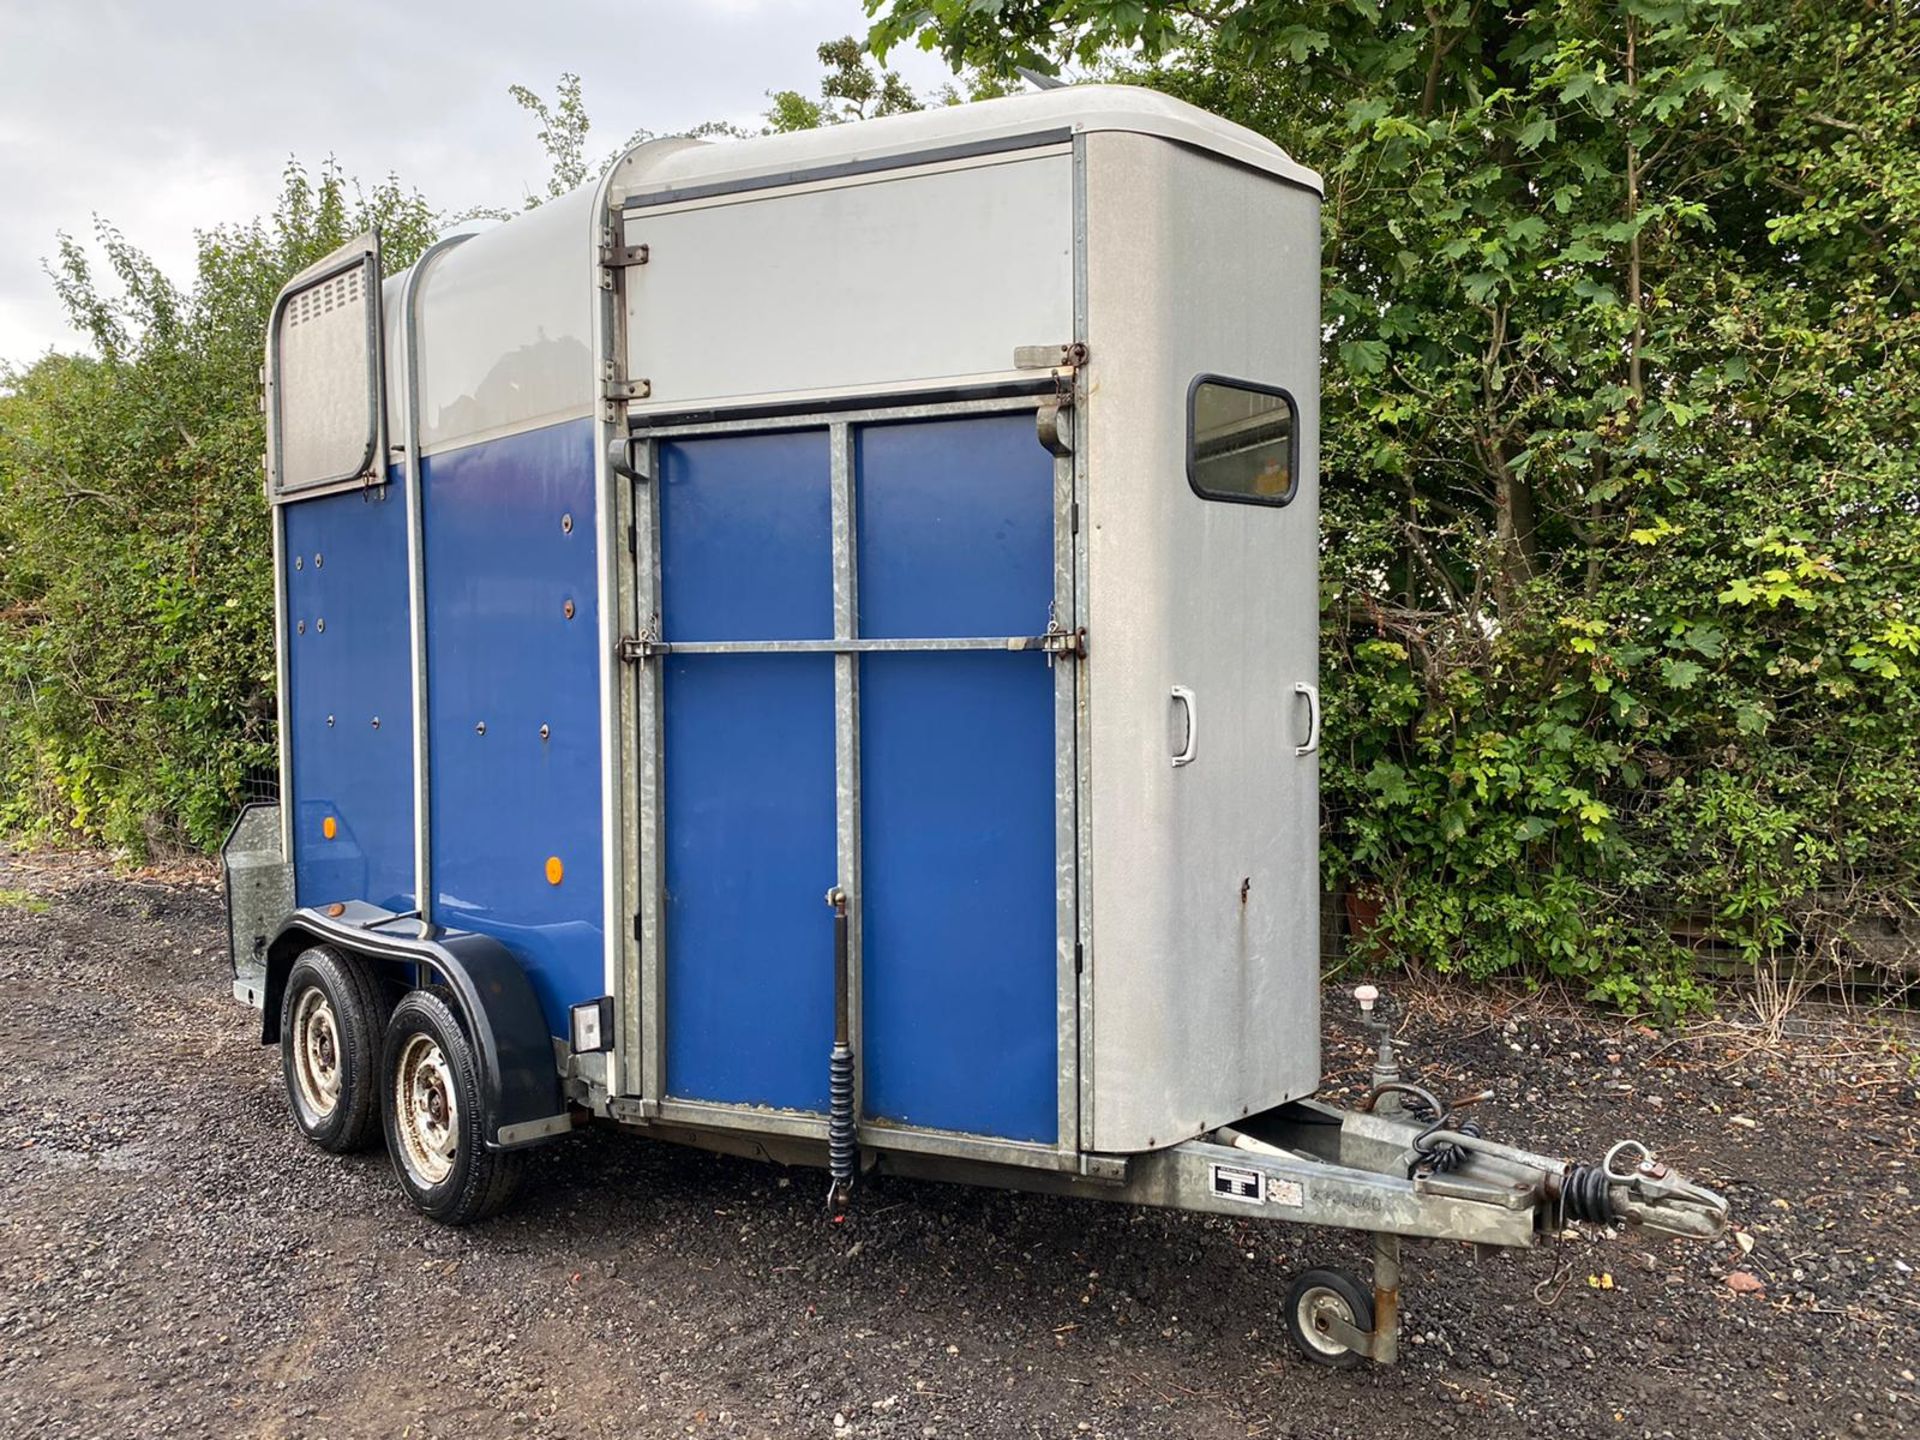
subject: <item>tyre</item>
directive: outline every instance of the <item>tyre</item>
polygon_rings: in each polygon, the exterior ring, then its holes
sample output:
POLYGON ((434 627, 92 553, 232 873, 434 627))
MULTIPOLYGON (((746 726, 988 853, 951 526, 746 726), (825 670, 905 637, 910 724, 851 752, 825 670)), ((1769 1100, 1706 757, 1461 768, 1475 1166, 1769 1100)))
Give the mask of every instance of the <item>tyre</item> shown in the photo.
POLYGON ((280 1030, 284 1083, 291 1111, 300 1130, 320 1147, 340 1154, 364 1148, 373 1138, 378 1112, 379 1062, 388 1006, 383 988, 368 964, 331 946, 319 945, 302 952, 290 970, 283 995, 280 1030))
POLYGON ((382 1054, 381 1113, 388 1151, 397 1177, 414 1206, 433 1220, 456 1226, 477 1222, 498 1213, 516 1193, 525 1159, 520 1151, 489 1150, 484 1143, 487 1121, 480 1092, 478 1066, 472 1045, 450 1005, 432 990, 413 990, 401 1000, 388 1020, 382 1054))
POLYGON ((1359 1364, 1365 1357, 1328 1333, 1325 1321, 1334 1316, 1364 1334, 1374 1330, 1374 1310, 1370 1293, 1349 1276, 1337 1271, 1318 1269, 1302 1273, 1289 1288, 1286 1304, 1288 1331, 1295 1345, 1310 1362, 1337 1368, 1350 1368, 1359 1364))

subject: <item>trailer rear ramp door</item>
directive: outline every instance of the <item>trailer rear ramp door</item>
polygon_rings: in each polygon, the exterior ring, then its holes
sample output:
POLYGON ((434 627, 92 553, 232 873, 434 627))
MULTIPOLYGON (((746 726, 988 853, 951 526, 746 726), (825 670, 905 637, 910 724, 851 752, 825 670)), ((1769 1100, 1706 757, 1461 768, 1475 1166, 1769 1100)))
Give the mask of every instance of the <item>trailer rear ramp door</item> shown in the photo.
POLYGON ((824 1113, 834 1015, 833 913, 822 897, 838 884, 853 894, 862 1119, 1052 1146, 1060 1137, 1059 927, 1056 670, 1039 644, 1055 612, 1055 468, 1027 403, 1016 408, 673 437, 657 443, 663 780, 665 1082, 668 1099, 824 1113))

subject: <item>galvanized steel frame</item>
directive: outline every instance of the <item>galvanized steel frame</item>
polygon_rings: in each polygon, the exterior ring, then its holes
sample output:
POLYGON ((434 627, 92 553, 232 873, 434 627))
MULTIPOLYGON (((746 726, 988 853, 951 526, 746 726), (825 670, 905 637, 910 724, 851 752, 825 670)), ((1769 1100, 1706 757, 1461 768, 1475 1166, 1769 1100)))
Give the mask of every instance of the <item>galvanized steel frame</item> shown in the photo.
POLYGON ((719 416, 710 419, 674 422, 660 425, 649 424, 644 414, 634 413, 629 424, 634 433, 653 439, 705 436, 710 434, 821 429, 838 422, 858 425, 873 421, 948 418, 958 415, 1001 413, 1035 408, 1051 384, 1051 372, 1020 372, 1032 388, 1026 393, 927 402, 905 397, 898 403, 874 403, 851 408, 822 408, 770 415, 763 414, 734 418, 719 416))
POLYGON ((1425 1179, 1409 1179, 1282 1152, 1254 1152, 1192 1139, 1172 1147, 1127 1157, 1124 1168, 1107 1178, 1029 1168, 1014 1174, 999 1165, 970 1163, 973 1157, 897 1151, 880 1157, 882 1170, 915 1177, 1222 1215, 1247 1220, 1316 1225, 1382 1235, 1449 1240, 1511 1248, 1530 1248, 1538 1242, 1535 1196, 1528 1190, 1487 1185, 1444 1187, 1425 1179), (1255 1178, 1256 1193, 1224 1193, 1216 1183, 1216 1167, 1255 1178))
MULTIPOLYGON (((629 866, 629 913, 638 917, 620 994, 638 998, 638 1005, 622 1004, 619 1026, 628 1061, 622 1078, 627 1091, 655 1104, 665 1096, 665 987, 664 936, 661 898, 664 893, 664 703, 658 665, 632 666, 631 696, 634 724, 622 724, 622 744, 635 782, 623 788, 631 798, 627 833, 634 837, 634 863, 629 866)), ((633 633, 657 632, 661 614, 657 446, 649 439, 640 469, 645 478, 625 486, 633 542, 630 560, 634 604, 629 619, 633 633)))
POLYGON ((983 651, 1002 652, 1045 651, 1049 637, 1044 634, 1021 636, 878 638, 849 636, 826 639, 747 641, 645 641, 648 654, 847 654, 895 651, 983 651))
MULTIPOLYGON (((839 879, 836 886, 852 899, 847 906, 848 948, 847 986, 848 1034, 854 1057, 853 1113, 856 1125, 864 1111, 865 1085, 863 1002, 864 953, 863 944, 864 889, 861 856, 859 708, 859 660, 850 650, 838 650, 834 658, 836 855, 839 879)), ((830 522, 833 563, 832 599, 835 645, 851 645, 858 630, 858 588, 857 525, 850 422, 843 418, 829 423, 830 522)))
MULTIPOLYGON (((622 808, 636 857, 626 869, 636 935, 613 993, 640 1001, 620 1004, 623 1062, 617 1073, 624 1094, 612 1108, 623 1119, 825 1142, 826 1115, 684 1099, 666 1094, 664 874, 660 855, 665 834, 663 700, 659 658, 664 653, 832 653, 835 657, 836 849, 840 883, 857 901, 850 911, 850 998, 855 1054, 862 1055, 858 656, 876 650, 1034 650, 1041 637, 858 638, 858 574, 852 430, 862 424, 1039 411, 1047 401, 1073 398, 1057 391, 648 426, 634 416, 631 464, 638 478, 624 488, 634 543, 621 583, 622 614, 633 635, 658 640, 660 629, 659 441, 751 432, 825 431, 829 447, 834 625, 832 640, 668 643, 645 649, 622 692, 621 750, 631 782, 623 787, 622 808)), ((1080 1169, 1082 919, 1080 915, 1085 766, 1081 751, 1083 665, 1048 656, 1054 668, 1057 951, 1058 1136, 1052 1145, 867 1121, 856 1130, 862 1147, 1057 1171, 1080 1169)), ((1082 623, 1081 548, 1076 528, 1083 462, 1072 455, 1055 457, 1053 625, 1071 629, 1082 623)), ((864 1071, 856 1070, 856 1114, 860 1113, 864 1071)), ((1073 382, 1072 371, 1055 375, 1056 388, 1073 382)))
POLYGON ((637 975, 642 945, 638 924, 624 918, 641 914, 638 872, 658 861, 658 849, 644 832, 644 819, 630 804, 635 787, 658 782, 645 772, 646 756, 637 743, 643 705, 632 677, 623 675, 616 638, 631 631, 644 598, 636 589, 642 578, 622 553, 617 536, 633 534, 635 496, 613 465, 613 452, 629 444, 625 406, 607 399, 609 383, 624 371, 627 352, 625 286, 628 267, 602 264, 623 227, 621 184, 641 153, 667 154, 698 142, 671 136, 630 146, 602 175, 589 206, 586 273, 596 278, 591 323, 592 372, 586 378, 595 419, 594 472, 594 531, 598 569, 597 639, 600 647, 599 684, 602 910, 605 992, 614 999, 617 1019, 611 1050, 598 1057, 574 1056, 571 1077, 589 1085, 602 1100, 621 1091, 648 1093, 633 1074, 645 1057, 637 1017, 657 1018, 659 1007, 641 992, 637 975))

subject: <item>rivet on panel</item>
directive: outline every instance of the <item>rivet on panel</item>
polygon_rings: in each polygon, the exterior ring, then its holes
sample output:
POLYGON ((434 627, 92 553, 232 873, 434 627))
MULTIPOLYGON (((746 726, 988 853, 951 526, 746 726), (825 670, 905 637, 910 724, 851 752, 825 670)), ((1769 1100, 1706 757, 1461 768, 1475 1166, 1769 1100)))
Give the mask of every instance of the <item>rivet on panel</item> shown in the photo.
POLYGON ((562 515, 561 526, 563 533, 567 534, 571 534, 574 525, 573 518, 569 512, 562 515))
POLYGON ((479 721, 474 728, 477 735, 484 736, 486 732, 486 725, 484 721, 479 721))
POLYGON ((304 619, 297 621, 296 632, 299 634, 305 634, 306 624, 304 619))
POLYGON ((371 727, 376 730, 380 728, 381 722, 379 716, 373 716, 371 722, 371 727))
POLYGON ((549 739, 551 733, 549 724, 543 723, 540 727, 539 732, 540 738, 544 741, 549 739))
POLYGON ((317 633, 324 633, 326 629, 326 623, 323 617, 316 619, 315 626, 317 633))
POLYGON ((563 606, 563 611, 566 618, 570 620, 574 617, 576 608, 573 599, 567 599, 563 606))
POLYGON ((549 856, 545 863, 545 876, 550 885, 558 886, 563 879, 564 869, 561 859, 557 856, 549 856))
POLYGON ((335 817, 329 815, 323 819, 321 828, 324 839, 333 840, 337 834, 337 822, 335 817))
POLYGON ((303 557, 296 555, 294 565, 294 567, 297 571, 303 569, 303 557))
POLYGON ((315 556, 315 565, 316 569, 323 568, 324 563, 323 554, 317 552, 315 556))
POLYGON ((330 713, 326 718, 326 723, 329 728, 334 728, 336 721, 336 717, 330 713))

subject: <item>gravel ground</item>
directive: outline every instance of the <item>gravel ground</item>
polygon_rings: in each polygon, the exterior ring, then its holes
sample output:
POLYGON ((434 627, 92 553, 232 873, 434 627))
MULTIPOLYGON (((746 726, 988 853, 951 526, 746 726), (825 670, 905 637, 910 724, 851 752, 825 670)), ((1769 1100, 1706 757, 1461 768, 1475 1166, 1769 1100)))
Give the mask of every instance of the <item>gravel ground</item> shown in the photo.
MULTIPOLYGON (((276 1056, 256 1045, 253 1015, 229 1000, 218 896, 205 884, 118 879, 87 862, 0 856, 0 1433, 10 1436, 1088 1436, 1275 1437, 1896 1435, 1920 1425, 1920 1216, 1915 1032, 1885 1017, 1818 1016, 1786 1046, 1725 1023, 1681 1039, 1485 996, 1422 992, 1405 1027, 1411 1065, 1446 1089, 1485 1084, 1498 1094, 1483 1115, 1496 1137, 1597 1158, 1608 1139, 1635 1134, 1729 1194, 1751 1245, 1684 1246, 1596 1235, 1480 1263, 1459 1247, 1409 1248, 1400 1367, 1334 1373, 1302 1363, 1286 1344, 1278 1302, 1290 1274, 1312 1263, 1361 1269, 1365 1249, 1353 1236, 883 1179, 869 1184, 847 1226, 824 1222, 821 1178, 594 1130, 539 1152, 527 1195, 500 1221, 464 1233, 441 1230, 406 1209, 383 1154, 335 1158, 301 1141, 285 1114, 276 1056)), ((1326 1051, 1335 1088, 1365 1067, 1361 1035, 1336 1025, 1326 1051)))

